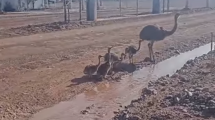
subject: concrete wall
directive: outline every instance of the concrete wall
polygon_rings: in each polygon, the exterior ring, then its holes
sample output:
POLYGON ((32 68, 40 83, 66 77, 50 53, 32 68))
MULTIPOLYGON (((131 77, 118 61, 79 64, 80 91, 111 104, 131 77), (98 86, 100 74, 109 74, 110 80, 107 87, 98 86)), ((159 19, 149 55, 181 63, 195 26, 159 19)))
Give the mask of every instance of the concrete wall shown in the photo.
POLYGON ((44 8, 44 0, 38 0, 34 2, 34 6, 33 8, 33 3, 30 3, 28 7, 30 8, 28 9, 34 9, 32 8, 37 9, 39 9, 44 8))

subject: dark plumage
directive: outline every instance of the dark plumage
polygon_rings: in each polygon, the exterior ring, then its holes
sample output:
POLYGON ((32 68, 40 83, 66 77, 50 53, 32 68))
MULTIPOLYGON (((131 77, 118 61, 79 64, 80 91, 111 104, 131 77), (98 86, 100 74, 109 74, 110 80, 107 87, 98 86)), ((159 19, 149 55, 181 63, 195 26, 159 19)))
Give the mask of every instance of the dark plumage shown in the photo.
POLYGON ((144 27, 141 31, 139 35, 140 39, 145 40, 151 42, 148 44, 149 50, 150 58, 154 63, 155 61, 153 50, 153 46, 154 42, 163 40, 166 37, 171 35, 176 31, 177 27, 177 22, 178 18, 180 15, 181 14, 177 13, 175 15, 175 23, 173 29, 170 31, 164 30, 163 27, 159 27, 154 25, 149 25, 144 27))
POLYGON ((104 57, 100 55, 98 57, 99 61, 97 65, 87 65, 84 69, 83 73, 89 76, 90 77, 97 72, 97 71, 99 67, 101 62, 100 63, 101 57, 104 57))
POLYGON ((111 58, 110 55, 110 51, 112 47, 110 47, 109 46, 108 51, 107 55, 108 53, 108 58, 109 58, 106 62, 100 65, 97 71, 97 75, 102 77, 105 78, 106 78, 106 76, 110 70, 112 66, 112 63, 110 59, 111 58))
POLYGON ((130 63, 133 63, 133 55, 137 53, 140 49, 142 40, 140 40, 138 46, 137 50, 135 46, 129 46, 126 48, 125 49, 125 54, 129 54, 128 55, 130 63))
POLYGON ((120 57, 119 61, 114 62, 113 65, 112 70, 110 71, 119 72, 117 71, 122 71, 121 68, 123 68, 119 65, 121 65, 121 63, 125 57, 126 56, 125 53, 121 53, 121 57, 120 57))

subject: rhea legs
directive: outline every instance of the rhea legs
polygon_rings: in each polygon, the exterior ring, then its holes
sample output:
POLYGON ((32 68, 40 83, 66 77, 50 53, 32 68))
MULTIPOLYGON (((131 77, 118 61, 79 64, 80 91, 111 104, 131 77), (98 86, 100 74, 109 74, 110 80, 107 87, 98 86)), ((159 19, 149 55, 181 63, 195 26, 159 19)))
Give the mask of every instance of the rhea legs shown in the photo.
POLYGON ((155 63, 155 59, 154 55, 153 48, 154 41, 150 41, 148 44, 149 52, 149 54, 151 62, 155 63))

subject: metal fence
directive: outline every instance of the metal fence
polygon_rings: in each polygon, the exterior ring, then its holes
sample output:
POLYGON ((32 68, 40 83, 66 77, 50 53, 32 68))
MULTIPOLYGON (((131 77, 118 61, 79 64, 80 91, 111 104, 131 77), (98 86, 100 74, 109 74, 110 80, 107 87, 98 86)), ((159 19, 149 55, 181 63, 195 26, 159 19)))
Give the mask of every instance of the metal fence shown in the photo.
MULTIPOLYGON (((98 13, 98 19, 101 18, 105 18, 121 16, 137 15, 149 13, 153 10, 152 9, 153 0, 101 0, 103 1, 98 0, 99 3, 96 5, 99 5, 97 13, 98 13)), ((187 0, 169 0, 169 10, 177 10, 185 8, 187 0)), ((192 9, 193 8, 200 8, 207 7, 207 1, 208 0, 188 0, 188 7, 192 9)), ((84 0, 82 7, 82 19, 85 19, 86 17, 86 3, 84 0)), ((75 10, 77 12, 79 8, 79 4, 77 1, 76 3, 72 3, 72 5, 71 9, 74 13, 75 10)), ((161 8, 161 12, 164 4, 164 9, 167 10, 167 0, 160 0, 161 8)), ((209 0, 209 5, 208 7, 215 7, 215 0, 209 0)))
MULTIPOLYGON (((133 16, 151 13, 152 9, 153 0, 97 0, 98 2, 98 6, 97 17, 98 19, 122 16, 133 16)), ((67 12, 67 16, 71 21, 80 20, 86 20, 86 0, 81 0, 83 4, 81 5, 79 4, 80 0, 69 0, 71 4, 66 4, 66 7, 64 7, 64 0, 59 0, 53 4, 49 4, 48 9, 37 10, 39 11, 25 12, 28 14, 36 14, 37 16, 41 15, 40 20, 42 20, 44 16, 44 21, 48 21, 45 19, 49 19, 48 23, 49 22, 51 22, 64 21, 64 17, 63 13, 65 12, 63 8, 69 8, 69 16, 68 13, 68 9, 66 10, 67 12), (50 17, 45 16, 45 14, 49 14, 50 17), (80 13, 80 9, 81 11, 81 16, 80 13)), ((169 0, 169 6, 169 10, 177 10, 185 8, 187 0, 169 0)), ((189 2, 188 6, 192 9, 193 8, 199 8, 206 7, 207 5, 207 0, 188 0, 189 2)), ((161 10, 162 12, 163 4, 166 11, 167 9, 167 2, 168 0, 160 0, 161 6, 161 10)), ((215 0, 209 0, 209 6, 207 7, 215 7, 215 0)))

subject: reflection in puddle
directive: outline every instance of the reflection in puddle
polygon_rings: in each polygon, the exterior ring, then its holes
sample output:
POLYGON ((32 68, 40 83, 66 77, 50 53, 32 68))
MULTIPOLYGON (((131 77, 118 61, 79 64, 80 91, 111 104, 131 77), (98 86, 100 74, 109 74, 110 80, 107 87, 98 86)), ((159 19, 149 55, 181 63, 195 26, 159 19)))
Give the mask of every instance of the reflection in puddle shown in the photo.
POLYGON ((97 86, 90 90, 88 90, 85 92, 83 93, 87 96, 85 97, 92 97, 100 93, 107 91, 110 87, 110 83, 108 82, 104 83, 101 83, 97 85, 97 86))
POLYGON ((138 71, 134 72, 133 79, 136 80, 142 80, 147 77, 145 76, 150 76, 151 78, 151 80, 157 80, 159 77, 164 76, 168 74, 171 75, 173 74, 185 64, 188 60, 193 59, 196 57, 200 56, 209 52, 211 48, 211 44, 207 44, 205 45, 188 52, 180 54, 180 55, 172 57, 159 63, 155 65, 154 64, 154 68, 150 67, 146 67, 138 71))
POLYGON ((62 102, 50 108, 41 111, 33 116, 32 120, 89 120, 93 120, 98 119, 95 114, 89 114, 83 115, 79 112, 94 104, 95 108, 91 109, 91 112, 102 114, 105 114, 98 120, 105 120, 109 119, 114 116, 113 111, 119 109, 119 102, 123 106, 128 104, 134 99, 138 98, 142 88, 147 87, 148 81, 156 80, 160 77, 168 74, 171 75, 175 73, 179 69, 189 60, 207 53, 210 51, 210 44, 205 45, 193 50, 179 55, 163 61, 155 65, 150 66, 134 72, 132 76, 126 76, 120 81, 122 82, 112 84, 107 82, 102 84, 100 84, 84 93, 78 95, 70 101, 62 102))

